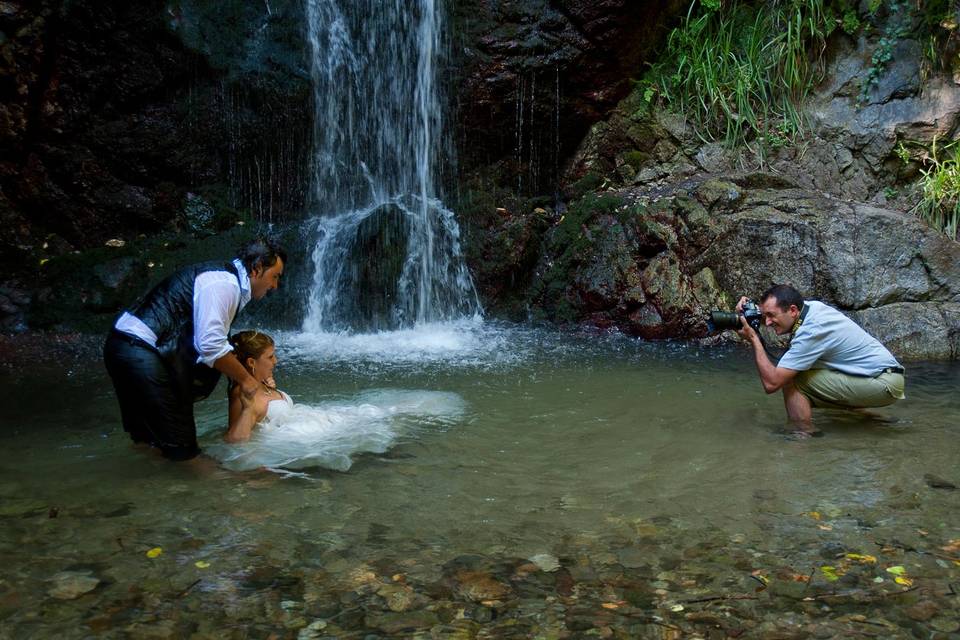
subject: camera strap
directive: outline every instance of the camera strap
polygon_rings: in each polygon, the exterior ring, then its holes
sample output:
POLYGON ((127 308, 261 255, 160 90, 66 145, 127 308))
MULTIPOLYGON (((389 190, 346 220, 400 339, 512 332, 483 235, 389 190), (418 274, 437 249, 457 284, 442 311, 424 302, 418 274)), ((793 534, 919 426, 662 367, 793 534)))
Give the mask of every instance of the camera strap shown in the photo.
POLYGON ((793 326, 791 329, 791 341, 797 330, 801 327, 804 322, 806 317, 809 310, 809 307, 804 303, 800 313, 793 326))

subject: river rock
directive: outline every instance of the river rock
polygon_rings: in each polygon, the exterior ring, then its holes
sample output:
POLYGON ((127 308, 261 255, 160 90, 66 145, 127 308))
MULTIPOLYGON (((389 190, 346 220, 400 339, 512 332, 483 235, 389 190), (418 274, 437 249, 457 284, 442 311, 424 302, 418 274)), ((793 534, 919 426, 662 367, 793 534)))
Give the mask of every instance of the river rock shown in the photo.
POLYGON ((559 560, 553 555, 545 553, 537 554, 528 559, 543 571, 548 572, 553 572, 558 570, 561 566, 559 560))
POLYGON ((364 624, 368 627, 380 630, 388 634, 392 634, 429 628, 439 623, 439 619, 433 612, 424 610, 403 613, 389 612, 369 612, 364 619, 364 624))
POLYGON ((297 638, 300 640, 318 640, 324 635, 323 631, 327 628, 328 624, 325 620, 315 620, 299 631, 297 638))
POLYGON ((457 593, 463 598, 477 602, 493 600, 498 600, 508 595, 511 591, 510 587, 496 579, 489 573, 482 571, 459 571, 455 577, 457 593))
POLYGON ((563 221, 549 231, 538 271, 542 276, 531 291, 532 301, 552 320, 586 322, 601 327, 617 327, 629 333, 649 338, 706 336, 709 310, 730 308, 738 295, 757 296, 773 282, 789 282, 810 298, 820 300, 845 312, 896 354, 905 358, 948 358, 960 353, 960 247, 912 216, 867 205, 839 201, 801 189, 749 187, 756 182, 753 175, 704 183, 703 200, 714 215, 692 226, 689 202, 680 190, 653 203, 627 190, 587 197, 569 209, 563 221))
POLYGON ((940 612, 940 607, 933 602, 928 600, 923 600, 906 608, 905 613, 910 619, 921 622, 929 620, 940 612))
POLYGON ((90 571, 65 571, 54 575, 49 580, 53 583, 52 587, 48 590, 48 594, 53 597, 62 600, 72 600, 92 591, 100 584, 100 580, 92 575, 90 571))
POLYGON ((932 488, 944 489, 948 489, 952 490, 957 488, 956 484, 933 474, 928 473, 923 475, 925 483, 932 488))

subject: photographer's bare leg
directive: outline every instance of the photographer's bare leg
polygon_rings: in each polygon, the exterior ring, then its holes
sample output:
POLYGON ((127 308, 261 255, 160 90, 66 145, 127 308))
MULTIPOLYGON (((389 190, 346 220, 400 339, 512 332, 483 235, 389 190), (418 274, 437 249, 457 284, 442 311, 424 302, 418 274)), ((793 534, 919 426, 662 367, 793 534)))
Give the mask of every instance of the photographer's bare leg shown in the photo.
POLYGON ((789 421, 800 430, 807 432, 814 431, 812 420, 812 409, 810 401, 798 390, 794 384, 790 383, 782 387, 785 408, 789 421))

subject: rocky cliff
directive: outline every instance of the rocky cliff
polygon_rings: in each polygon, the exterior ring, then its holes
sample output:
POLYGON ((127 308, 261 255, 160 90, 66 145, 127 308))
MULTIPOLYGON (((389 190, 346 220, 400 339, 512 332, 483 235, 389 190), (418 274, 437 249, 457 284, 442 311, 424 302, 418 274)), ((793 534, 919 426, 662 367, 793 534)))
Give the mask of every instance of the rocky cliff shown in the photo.
MULTIPOLYGON (((611 327, 649 338, 702 337, 706 309, 730 305, 734 295, 758 292, 772 280, 787 281, 853 314, 904 355, 953 358, 957 352, 957 247, 910 214, 920 165, 902 147, 956 137, 960 94, 951 76, 921 74, 921 43, 903 38, 879 83, 861 100, 859 86, 877 46, 877 34, 853 38, 837 32, 828 45, 826 79, 807 103, 808 130, 801 143, 773 145, 761 156, 703 141, 684 118, 653 108, 632 85, 687 5, 619 0, 454 0, 447 5, 452 48, 443 77, 450 83, 458 169, 446 172, 449 201, 460 217, 468 260, 489 314, 611 327)), ((212 234, 226 247, 225 230, 300 219, 306 199, 312 108, 301 3, 196 0, 115 2, 0 0, 0 218, 8 231, 0 241, 5 276, 0 279, 0 321, 6 329, 73 326, 69 313, 106 318, 135 290, 198 252, 195 245, 212 234)))
POLYGON ((844 309, 903 357, 957 358, 960 341, 960 297, 957 286, 960 245, 917 219, 910 209, 917 196, 918 163, 897 153, 905 140, 915 145, 952 139, 960 125, 960 88, 949 76, 935 75, 920 83, 918 44, 907 40, 899 46, 905 52, 863 103, 857 104, 856 78, 866 75, 871 43, 839 36, 833 40, 827 77, 806 105, 810 130, 801 144, 775 148, 763 157, 703 140, 684 118, 654 109, 637 89, 591 129, 568 164, 563 183, 566 203, 556 210, 521 202, 491 218, 475 256, 479 280, 508 313, 529 312, 535 317, 618 329, 647 338, 704 337, 709 309, 730 308, 739 294, 757 295, 774 282, 791 282, 807 295, 844 309))

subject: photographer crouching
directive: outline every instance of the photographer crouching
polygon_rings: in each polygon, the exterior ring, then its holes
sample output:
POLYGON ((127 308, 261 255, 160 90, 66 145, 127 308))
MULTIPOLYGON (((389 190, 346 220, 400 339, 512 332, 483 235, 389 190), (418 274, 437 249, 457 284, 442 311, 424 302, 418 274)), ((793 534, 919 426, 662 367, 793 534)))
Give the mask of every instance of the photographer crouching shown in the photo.
POLYGON ((742 296, 735 309, 739 315, 740 335, 749 341, 764 390, 769 394, 782 390, 788 418, 802 434, 814 434, 811 408, 856 409, 886 406, 904 398, 904 368, 881 343, 836 309, 817 301, 805 301, 800 293, 791 286, 781 284, 772 287, 763 293, 758 307, 742 296), (758 332, 760 322, 773 329, 777 335, 790 334, 789 347, 776 365, 768 357, 765 346, 758 332))

